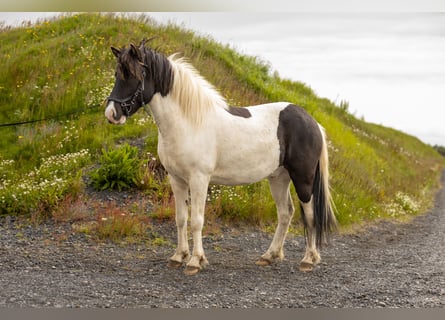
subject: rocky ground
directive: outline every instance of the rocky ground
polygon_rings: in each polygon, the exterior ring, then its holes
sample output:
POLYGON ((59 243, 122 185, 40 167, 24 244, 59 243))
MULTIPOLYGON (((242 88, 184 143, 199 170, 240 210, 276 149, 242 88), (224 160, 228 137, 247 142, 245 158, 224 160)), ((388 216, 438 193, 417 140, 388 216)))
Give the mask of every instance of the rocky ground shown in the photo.
MULTIPOLYGON (((381 222, 353 235, 335 235, 331 244, 322 250, 322 263, 311 273, 302 273, 297 270, 304 251, 304 238, 289 235, 285 245, 286 261, 269 267, 257 267, 254 262, 268 248, 272 235, 252 229, 225 228, 220 234, 203 239, 210 266, 196 276, 187 276, 180 270, 167 269, 166 262, 175 249, 170 245, 127 244, 99 243, 82 234, 74 233, 70 224, 48 222, 37 226, 4 216, 0 222, 0 307, 7 307, 189 307, 361 307, 445 307, 445 188, 437 194, 436 206, 427 214, 419 217, 407 224, 381 222)), ((173 222, 162 222, 158 227, 159 233, 171 242, 175 243, 175 228, 173 222)))

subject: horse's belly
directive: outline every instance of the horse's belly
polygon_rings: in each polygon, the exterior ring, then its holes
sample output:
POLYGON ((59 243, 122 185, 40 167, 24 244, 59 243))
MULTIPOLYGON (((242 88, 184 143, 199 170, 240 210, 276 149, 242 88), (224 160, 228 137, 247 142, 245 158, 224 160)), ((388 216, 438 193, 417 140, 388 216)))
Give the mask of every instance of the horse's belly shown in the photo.
POLYGON ((230 176, 231 175, 216 175, 211 177, 210 184, 224 185, 228 185, 232 186, 237 185, 242 185, 254 183, 260 181, 264 179, 270 175, 270 173, 267 175, 262 174, 242 175, 238 174, 230 176))
POLYGON ((238 161, 227 162, 217 167, 211 176, 210 182, 213 184, 234 185, 248 184, 257 182, 271 175, 279 166, 278 156, 276 159, 272 158, 264 159, 261 156, 256 159, 241 159, 238 161))

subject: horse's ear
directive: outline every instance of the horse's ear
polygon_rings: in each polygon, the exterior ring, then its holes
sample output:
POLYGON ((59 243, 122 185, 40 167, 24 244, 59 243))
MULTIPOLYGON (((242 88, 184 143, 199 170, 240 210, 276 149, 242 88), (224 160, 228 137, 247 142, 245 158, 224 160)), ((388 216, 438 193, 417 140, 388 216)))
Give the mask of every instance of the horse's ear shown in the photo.
POLYGON ((130 54, 135 57, 140 61, 142 61, 142 58, 140 50, 132 43, 130 45, 130 54))
POLYGON ((111 47, 111 49, 113 53, 116 58, 120 56, 121 52, 121 50, 114 47, 111 47))

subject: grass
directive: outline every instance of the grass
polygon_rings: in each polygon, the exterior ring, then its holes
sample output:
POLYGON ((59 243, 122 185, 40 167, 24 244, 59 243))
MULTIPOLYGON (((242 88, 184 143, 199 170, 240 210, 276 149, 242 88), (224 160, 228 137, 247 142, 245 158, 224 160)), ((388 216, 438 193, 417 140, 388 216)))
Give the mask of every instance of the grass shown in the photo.
MULTIPOLYGON (((102 150, 111 150, 122 143, 143 140, 145 144, 140 148, 142 184, 138 186, 153 203, 153 217, 171 220, 174 213, 174 202, 164 174, 160 171, 156 153, 157 131, 154 121, 141 111, 129 120, 125 126, 110 126, 103 115, 103 102, 112 89, 115 62, 109 46, 124 46, 131 42, 138 43, 142 38, 157 35, 152 45, 167 55, 178 52, 187 57, 203 76, 216 86, 232 105, 241 106, 276 101, 288 101, 302 106, 326 128, 329 144, 333 197, 338 209, 337 217, 344 228, 378 219, 399 219, 426 211, 431 204, 445 160, 437 151, 413 137, 389 128, 364 122, 349 113, 347 102, 343 101, 338 105, 317 96, 308 85, 279 77, 268 64, 255 57, 242 55, 231 48, 174 25, 158 25, 145 15, 126 17, 110 14, 70 14, 33 25, 0 29, 0 57, 3 67, 0 76, 0 124, 49 118, 54 120, 19 126, 1 127, 0 154, 0 214, 21 214, 47 215, 58 211, 65 198, 74 198, 84 191, 82 175, 98 162, 102 150), (89 155, 64 169, 48 160, 79 154, 83 149, 89 155), (45 180, 59 184, 57 188, 42 190, 35 186, 28 196, 25 184, 37 186, 45 180)), ((266 181, 248 186, 230 187, 212 187, 209 193, 208 215, 232 222, 251 223, 265 226, 275 223, 275 208, 266 181)), ((116 218, 113 208, 108 208, 114 222, 124 225, 130 225, 137 220, 116 218)), ((107 224, 98 219, 97 224, 106 229, 107 224)), ((116 231, 116 238, 126 231, 116 231)))
POLYGON ((82 169, 90 160, 90 153, 85 149, 75 153, 68 153, 60 155, 43 158, 40 165, 29 171, 25 174, 16 168, 14 160, 4 160, 0 162, 0 175, 2 178, 0 186, 0 214, 33 214, 38 213, 43 215, 47 212, 57 207, 59 201, 63 199, 66 194, 76 195, 79 194, 82 188, 82 169))

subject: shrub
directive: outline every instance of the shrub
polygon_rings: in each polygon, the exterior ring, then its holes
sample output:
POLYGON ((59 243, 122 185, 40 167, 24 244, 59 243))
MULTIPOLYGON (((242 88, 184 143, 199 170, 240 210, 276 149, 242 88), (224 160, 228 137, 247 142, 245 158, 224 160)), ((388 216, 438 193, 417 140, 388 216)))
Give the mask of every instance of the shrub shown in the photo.
POLYGON ((141 179, 140 174, 141 161, 138 156, 138 148, 130 146, 127 142, 119 148, 106 151, 102 149, 102 155, 100 159, 100 167, 92 171, 91 175, 93 186, 96 190, 101 190, 112 189, 120 191, 124 189, 128 189, 139 185, 141 179))

